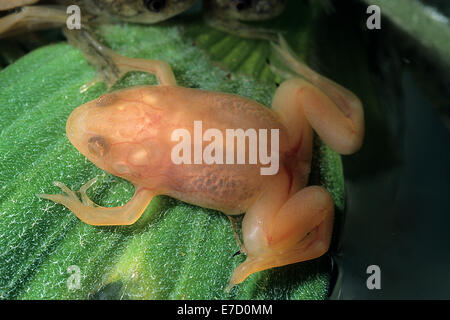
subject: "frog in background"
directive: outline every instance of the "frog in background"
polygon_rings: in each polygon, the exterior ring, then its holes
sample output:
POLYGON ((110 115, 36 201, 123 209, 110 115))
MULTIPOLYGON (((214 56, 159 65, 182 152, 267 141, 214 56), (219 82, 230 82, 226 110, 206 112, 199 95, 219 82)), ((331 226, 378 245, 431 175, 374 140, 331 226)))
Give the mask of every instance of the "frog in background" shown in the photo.
POLYGON ((10 32, 14 32, 46 29, 53 26, 57 27, 61 27, 66 24, 67 16, 66 10, 68 6, 77 5, 81 11, 81 16, 84 24, 91 24, 99 22, 113 22, 122 21, 145 24, 151 24, 166 20, 190 8, 197 0, 101 0, 97 1, 89 0, 52 0, 48 1, 30 0, 16 0, 12 1, 0 0, 0 12, 3 11, 20 8, 21 10, 12 13, 0 19, 0 38, 7 36, 10 32))
POLYGON ((217 29, 237 35, 241 37, 265 39, 273 41, 276 41, 278 37, 276 31, 268 29, 249 26, 241 21, 263 21, 272 19, 278 17, 284 10, 286 6, 287 0, 210 0, 203 2, 203 9, 205 21, 211 26, 217 29))
POLYGON ((86 59, 98 72, 98 79, 104 82, 109 88, 124 74, 112 61, 111 56, 106 53, 111 51, 103 50, 104 46, 97 40, 91 29, 94 25, 102 23, 111 23, 123 21, 135 23, 150 24, 161 22, 189 9, 198 0, 101 0, 97 1, 89 0, 53 0, 49 1, 29 0, 16 0, 12 1, 0 0, 0 12, 15 9, 16 10, 0 18, 0 39, 14 36, 32 31, 61 28, 70 43, 81 51, 86 59), (68 17, 67 8, 72 5, 77 5, 80 9, 81 15, 81 29, 68 30, 66 26, 68 17))
MULTIPOLYGON (((89 0, 51 0, 47 1, 31 0, 16 0, 12 1, 0 0, 0 14, 8 10, 21 8, 0 18, 0 39, 31 31, 56 28, 62 28, 68 42, 81 51, 86 59, 98 72, 98 78, 89 84, 85 88, 98 81, 102 81, 110 88, 124 73, 113 61, 107 50, 101 50, 104 46, 98 41, 90 28, 98 24, 124 21, 133 23, 150 24, 161 22, 179 14, 191 8, 198 0, 101 0, 97 1, 89 0), (67 8, 71 5, 79 6, 81 14, 81 29, 70 30, 65 27, 68 17, 67 8)), ((216 28, 246 38, 258 38, 278 43, 278 30, 265 29, 246 25, 240 21, 261 21, 273 19, 283 13, 288 0, 203 0, 203 14, 207 23, 216 28)), ((326 9, 329 0, 316 0, 326 9)))
MULTIPOLYGON (((2 11, 21 8, 20 12, 15 12, 0 19, 0 38, 17 33, 64 26, 67 19, 66 8, 71 5, 76 5, 81 8, 83 23, 88 24, 122 21, 145 24, 151 24, 166 20, 191 8, 198 0, 101 0, 97 1, 89 0, 15 0, 11 1, 0 0, 0 17, 2 11), (30 6, 37 3, 40 5, 30 6)), ((285 9, 288 0, 203 0, 203 11, 206 22, 213 27, 242 37, 267 39, 276 42, 278 31, 248 26, 241 21, 263 21, 272 19, 281 15, 285 9)), ((330 0, 314 0, 327 12, 333 11, 330 0)))
MULTIPOLYGON (((125 21, 134 23, 149 24, 157 23, 166 20, 191 8, 198 0, 136 0, 132 1, 120 0, 103 0, 99 1, 87 0, 53 0, 49 1, 29 0, 16 0, 12 1, 0 0, 0 12, 17 8, 22 9, 0 18, 0 39, 35 30, 62 28, 69 42, 80 50, 88 61, 92 65, 99 71, 99 80, 104 81, 109 88, 124 74, 112 61, 111 57, 101 50, 102 45, 96 38, 90 28, 96 24, 125 21), (82 30, 67 30, 66 23, 68 18, 67 9, 71 5, 80 6, 82 30)), ((277 32, 267 29, 258 29, 247 26, 239 21, 264 20, 274 18, 283 12, 287 0, 203 0, 204 18, 211 26, 230 33, 249 38, 260 38, 277 42, 277 32)))
MULTIPOLYGON (((255 27, 244 23, 248 21, 265 21, 274 19, 282 15, 286 8, 288 0, 208 0, 203 2, 203 13, 205 21, 211 26, 222 31, 236 35, 244 38, 261 39, 268 40, 274 42, 278 42, 278 34, 282 30, 274 30, 269 28, 255 27)), ((309 0, 310 5, 317 5, 319 9, 329 13, 333 12, 333 6, 330 0, 309 0)))

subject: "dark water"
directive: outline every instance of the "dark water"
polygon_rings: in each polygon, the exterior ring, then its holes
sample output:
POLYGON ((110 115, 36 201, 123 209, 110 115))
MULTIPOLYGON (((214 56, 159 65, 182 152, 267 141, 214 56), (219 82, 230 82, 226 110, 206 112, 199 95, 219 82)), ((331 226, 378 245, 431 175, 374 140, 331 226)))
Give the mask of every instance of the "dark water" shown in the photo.
MULTIPOLYGON (((364 43, 369 69, 369 78, 375 89, 371 98, 367 91, 361 90, 360 95, 366 98, 365 105, 367 133, 363 149, 355 155, 344 158, 347 198, 345 220, 340 236, 340 243, 333 253, 336 262, 331 298, 336 299, 413 299, 450 298, 450 133, 449 129, 450 93, 449 67, 432 52, 416 43, 413 38, 400 30, 388 21, 384 21, 382 29, 375 32, 368 32, 356 26, 363 18, 357 7, 340 8, 350 21, 357 21, 339 29, 352 30, 355 43, 364 43), (369 289, 366 282, 373 272, 365 272, 371 264, 379 267, 380 289, 369 289)), ((425 1, 449 17, 450 1, 425 1)), ((337 22, 327 21, 322 34, 330 37, 330 27, 337 22)))

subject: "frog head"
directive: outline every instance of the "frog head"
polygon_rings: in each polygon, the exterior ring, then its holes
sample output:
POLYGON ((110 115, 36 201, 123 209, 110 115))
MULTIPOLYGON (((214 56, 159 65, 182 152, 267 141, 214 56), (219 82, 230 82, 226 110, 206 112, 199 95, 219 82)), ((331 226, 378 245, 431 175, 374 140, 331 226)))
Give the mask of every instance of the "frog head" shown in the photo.
POLYGON ((101 12, 124 21, 147 24, 151 24, 165 20, 189 9, 197 0, 135 0, 131 1, 123 0, 117 0, 113 1, 107 0, 102 0, 95 4, 97 6, 101 8, 101 12))
POLYGON ((157 174, 161 165, 163 148, 158 135, 161 124, 161 111, 150 107, 141 101, 139 89, 134 88, 105 94, 99 98, 81 105, 72 112, 66 123, 66 132, 67 136, 76 149, 97 166, 104 170, 134 183, 138 183, 142 180, 147 180, 157 174))

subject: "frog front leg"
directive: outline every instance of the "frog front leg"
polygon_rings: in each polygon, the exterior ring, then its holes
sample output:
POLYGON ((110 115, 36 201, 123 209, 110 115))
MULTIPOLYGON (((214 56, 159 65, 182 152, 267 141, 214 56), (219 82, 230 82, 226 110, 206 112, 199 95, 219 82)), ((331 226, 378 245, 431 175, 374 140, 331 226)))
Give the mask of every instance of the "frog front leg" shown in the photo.
POLYGON ((273 182, 264 191, 259 198, 246 213, 243 222, 242 229, 244 244, 247 256, 246 260, 236 268, 230 280, 227 290, 246 279, 250 275, 259 271, 312 259, 316 258, 324 254, 328 249, 332 234, 334 210, 334 204, 330 195, 324 188, 317 186, 306 187, 289 197, 291 186, 291 176, 285 171, 279 174, 273 182))
POLYGON ((130 71, 141 71, 153 74, 157 77, 159 84, 164 85, 176 85, 176 79, 170 66, 166 61, 147 59, 139 59, 126 57, 119 54, 110 49, 99 42, 91 31, 87 27, 83 26, 80 30, 71 30, 65 29, 63 30, 70 44, 79 49, 90 64, 96 69, 101 80, 105 82, 108 87, 110 87, 125 74, 130 71))
POLYGON ((72 211, 79 219, 88 224, 100 226, 113 225, 130 225, 137 221, 147 207, 154 195, 152 191, 148 189, 137 187, 133 198, 126 204, 122 206, 109 208, 98 206, 87 197, 86 190, 97 180, 94 178, 81 187, 79 191, 82 201, 80 201, 76 193, 60 182, 55 182, 55 185, 62 189, 65 194, 38 194, 37 196, 41 198, 50 200, 63 205, 72 211))

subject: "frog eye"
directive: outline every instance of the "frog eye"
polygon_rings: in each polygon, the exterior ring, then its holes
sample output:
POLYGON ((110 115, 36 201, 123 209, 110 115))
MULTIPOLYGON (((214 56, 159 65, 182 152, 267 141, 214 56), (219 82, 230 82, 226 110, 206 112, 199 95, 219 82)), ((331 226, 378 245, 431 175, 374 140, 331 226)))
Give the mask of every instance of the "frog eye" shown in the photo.
POLYGON ((150 11, 154 12, 158 12, 162 10, 166 5, 166 0, 145 0, 143 1, 146 8, 150 11))
POLYGON ((99 157, 103 157, 109 150, 109 148, 108 144, 105 139, 101 136, 92 136, 88 141, 88 145, 87 145, 89 152, 90 152, 95 156, 99 157))
POLYGON ((96 100, 95 104, 98 108, 99 107, 107 106, 113 103, 117 98, 115 94, 103 94, 96 100))
POLYGON ((232 2, 235 7, 238 11, 242 11, 243 10, 251 7, 251 0, 233 0, 232 2))

